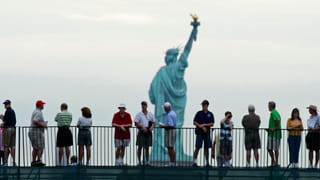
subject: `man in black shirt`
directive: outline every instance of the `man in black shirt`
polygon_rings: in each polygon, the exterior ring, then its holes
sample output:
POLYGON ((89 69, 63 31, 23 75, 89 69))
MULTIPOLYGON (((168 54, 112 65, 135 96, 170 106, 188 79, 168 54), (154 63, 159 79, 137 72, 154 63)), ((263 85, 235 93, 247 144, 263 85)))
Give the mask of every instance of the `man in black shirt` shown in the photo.
POLYGON ((3 166, 8 166, 8 161, 9 151, 11 154, 13 162, 13 166, 16 166, 15 157, 15 146, 16 132, 15 128, 16 122, 16 116, 14 111, 11 107, 11 101, 9 100, 7 100, 3 102, 5 109, 6 109, 5 114, 0 116, 3 121, 3 123, 2 125, 4 129, 3 132, 3 136, 4 156, 4 162, 3 166))
POLYGON ((194 118, 193 122, 196 127, 195 131, 196 135, 196 148, 193 155, 194 161, 192 166, 197 168, 197 158, 199 151, 202 147, 203 142, 204 144, 204 155, 206 160, 205 164, 208 168, 209 164, 208 155, 208 150, 211 146, 212 142, 211 143, 210 133, 210 129, 214 124, 214 117, 213 113, 208 110, 209 103, 206 99, 201 103, 202 107, 202 110, 197 112, 194 118))

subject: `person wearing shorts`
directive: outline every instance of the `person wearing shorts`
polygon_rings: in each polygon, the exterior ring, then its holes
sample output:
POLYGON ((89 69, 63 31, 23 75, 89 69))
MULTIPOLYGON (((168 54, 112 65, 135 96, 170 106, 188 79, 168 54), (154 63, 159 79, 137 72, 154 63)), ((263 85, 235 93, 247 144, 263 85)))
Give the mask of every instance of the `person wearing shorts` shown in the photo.
POLYGON ((202 106, 202 110, 197 112, 194 118, 193 123, 196 127, 195 129, 196 139, 196 145, 195 143, 196 148, 193 155, 194 160, 192 166, 194 167, 198 167, 197 162, 197 158, 199 151, 202 147, 202 144, 204 144, 204 148, 205 164, 208 168, 209 164, 209 154, 208 150, 211 146, 212 144, 210 132, 210 128, 214 125, 214 117, 213 113, 208 110, 209 103, 207 100, 203 100, 201 104, 202 106))
POLYGON ((150 112, 147 109, 148 106, 146 101, 142 101, 141 104, 142 111, 137 114, 136 115, 134 121, 135 121, 135 125, 138 129, 138 132, 136 144, 138 146, 137 153, 138 161, 138 165, 150 165, 149 160, 149 147, 152 146, 152 133, 154 128, 155 120, 154 115, 150 112), (143 147, 146 160, 146 163, 141 164, 141 151, 143 147))
POLYGON ((258 167, 259 154, 258 149, 262 148, 261 147, 260 137, 259 132, 260 122, 261 124, 260 116, 258 116, 255 112, 255 108, 253 105, 249 105, 248 108, 248 110, 249 114, 245 115, 242 120, 242 124, 245 130, 245 140, 246 158, 247 162, 246 163, 246 167, 250 167, 251 155, 251 150, 253 150, 255 160, 256 164, 256 167, 258 167))
POLYGON ((171 105, 169 102, 165 102, 163 106, 166 113, 165 122, 165 124, 160 124, 160 128, 164 128, 165 130, 165 146, 167 147, 170 160, 169 166, 176 166, 176 156, 174 148, 175 147, 176 139, 176 131, 175 131, 177 119, 176 113, 171 109, 171 105))
POLYGON ((91 154, 91 150, 92 140, 91 133, 90 129, 92 125, 92 114, 90 108, 86 107, 83 107, 82 109, 81 107, 82 117, 80 117, 77 123, 77 127, 79 128, 78 136, 79 156, 79 164, 82 165, 83 165, 84 153, 84 147, 86 147, 86 164, 87 166, 90 165, 91 154))
POLYGON ((36 109, 33 111, 31 119, 31 127, 28 134, 30 140, 32 145, 33 150, 32 153, 32 159, 31 166, 44 166, 46 165, 42 162, 42 158, 43 150, 45 147, 44 129, 47 128, 47 124, 44 120, 44 119, 42 111, 44 108, 45 101, 39 100, 36 103, 36 109))
POLYGON ((270 112, 269 124, 268 133, 267 149, 272 161, 271 160, 272 164, 271 166, 277 167, 281 166, 278 163, 279 155, 280 141, 282 137, 281 128, 281 117, 279 113, 275 108, 276 108, 276 103, 272 101, 271 100, 268 104, 268 108, 270 112))
POLYGON ((4 157, 3 166, 8 166, 8 159, 10 153, 13 160, 13 166, 16 166, 15 157, 15 153, 16 133, 16 127, 15 129, 16 121, 16 116, 14 111, 11 107, 11 101, 9 100, 7 100, 3 102, 3 103, 6 110, 4 115, 1 115, 1 119, 3 120, 3 125, 2 123, 3 129, 3 133, 2 137, 3 139, 4 153, 4 157))
POLYGON ((125 149, 129 145, 130 141, 130 132, 129 128, 132 127, 132 121, 131 116, 130 114, 126 112, 126 108, 125 104, 120 104, 118 107, 119 111, 118 112, 114 114, 112 121, 112 126, 115 127, 114 143, 116 148, 116 159, 115 166, 124 165, 124 161, 125 149))
POLYGON ((223 118, 220 122, 220 154, 223 155, 224 159, 224 167, 232 167, 231 159, 232 157, 232 136, 231 132, 233 128, 233 122, 231 121, 232 117, 232 113, 230 111, 226 111, 228 112, 225 112, 225 118, 223 118))
POLYGON ((73 145, 72 134, 69 128, 72 121, 72 115, 69 111, 68 113, 68 106, 66 103, 62 103, 60 107, 61 112, 57 113, 55 120, 57 123, 58 128, 57 137, 57 146, 59 149, 59 165, 61 165, 64 149, 65 149, 66 158, 67 162, 67 165, 69 165, 70 150, 70 146, 72 146, 73 145))

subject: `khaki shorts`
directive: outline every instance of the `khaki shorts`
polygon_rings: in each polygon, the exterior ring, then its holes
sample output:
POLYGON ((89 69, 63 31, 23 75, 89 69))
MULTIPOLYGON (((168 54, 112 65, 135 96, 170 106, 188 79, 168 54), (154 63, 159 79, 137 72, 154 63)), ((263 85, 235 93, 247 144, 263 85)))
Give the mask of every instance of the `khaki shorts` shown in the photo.
POLYGON ((176 142, 176 133, 175 129, 167 129, 169 130, 165 130, 165 146, 168 147, 174 147, 176 142))
POLYGON ((6 147, 14 147, 16 142, 16 129, 13 127, 9 128, 4 128, 3 131, 3 146, 6 147))
POLYGON ((278 139, 274 137, 268 137, 267 148, 268 150, 272 150, 276 151, 279 150, 280 146, 280 139, 278 139))

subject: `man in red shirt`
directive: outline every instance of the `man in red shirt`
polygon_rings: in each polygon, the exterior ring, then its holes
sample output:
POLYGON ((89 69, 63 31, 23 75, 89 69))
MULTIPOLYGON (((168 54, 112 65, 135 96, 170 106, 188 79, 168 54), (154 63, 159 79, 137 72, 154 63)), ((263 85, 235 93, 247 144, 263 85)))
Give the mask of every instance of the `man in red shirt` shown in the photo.
POLYGON ((124 165, 123 160, 125 153, 125 147, 129 145, 130 141, 130 132, 129 128, 132 127, 132 122, 131 115, 128 113, 124 111, 126 111, 126 107, 125 104, 120 104, 118 108, 119 110, 119 112, 115 113, 113 117, 112 124, 113 127, 115 127, 115 137, 114 141, 116 149, 116 160, 115 164, 116 166, 120 165, 124 165))

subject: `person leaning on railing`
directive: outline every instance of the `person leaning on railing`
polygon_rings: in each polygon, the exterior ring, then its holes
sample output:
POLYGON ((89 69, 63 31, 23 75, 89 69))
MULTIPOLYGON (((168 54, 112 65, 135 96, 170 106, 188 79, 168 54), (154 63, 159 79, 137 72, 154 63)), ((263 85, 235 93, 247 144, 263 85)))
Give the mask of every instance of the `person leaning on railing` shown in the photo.
POLYGON ((271 100, 268 104, 268 108, 270 112, 269 125, 268 132, 268 136, 267 149, 272 161, 272 162, 271 166, 276 167, 280 167, 279 163, 278 165, 279 154, 280 142, 282 137, 281 130, 281 117, 279 113, 276 109, 276 103, 272 101, 271 100))
POLYGON ((289 146, 290 162, 290 166, 294 168, 298 168, 299 153, 301 141, 301 131, 303 130, 303 126, 302 121, 299 114, 299 110, 296 108, 294 108, 291 113, 291 117, 288 119, 287 124, 287 130, 289 131, 288 142, 289 146))
POLYGON ((231 132, 233 128, 233 122, 231 121, 232 117, 232 113, 230 111, 226 111, 228 112, 225 112, 225 118, 222 119, 220 123, 221 128, 220 133, 220 152, 224 157, 224 167, 232 167, 231 158, 232 160, 232 134, 231 132))
POLYGON ((43 150, 45 147, 44 129, 48 127, 47 124, 47 120, 45 123, 42 111, 44 108, 45 101, 39 100, 36 103, 36 109, 33 111, 31 119, 31 127, 28 134, 30 140, 33 148, 32 155, 32 161, 31 166, 44 166, 46 165, 42 162, 42 158, 43 150))
POLYGON ((260 166, 259 165, 258 162, 259 158, 259 154, 258 149, 262 148, 261 147, 260 137, 259 132, 260 122, 261 124, 260 116, 258 116, 255 112, 255 108, 253 105, 249 105, 248 108, 248 110, 249 114, 245 115, 242 120, 242 124, 245 130, 245 141, 246 157, 247 163, 246 161, 246 166, 247 168, 250 167, 251 155, 251 150, 253 150, 256 163, 256 167, 260 166))
POLYGON ((55 120, 56 121, 58 126, 57 139, 57 144, 56 144, 59 149, 59 165, 63 165, 61 163, 63 155, 63 148, 65 148, 66 160, 68 166, 69 164, 70 150, 70 146, 72 146, 73 145, 72 134, 69 128, 72 121, 72 115, 69 111, 68 113, 68 106, 66 103, 62 103, 60 107, 61 112, 57 113, 55 120))
POLYGON ((308 133, 306 137, 306 141, 307 149, 309 149, 309 168, 316 168, 318 165, 319 158, 320 152, 319 153, 320 147, 320 116, 318 115, 317 106, 313 105, 308 105, 310 106, 306 108, 309 109, 310 117, 307 121, 307 123, 308 133), (316 157, 314 167, 313 164, 313 151, 315 151, 316 157))
POLYGON ((129 128, 133 127, 132 126, 132 121, 131 116, 130 114, 126 112, 126 108, 125 104, 120 104, 118 107, 119 111, 114 114, 112 121, 112 126, 115 127, 114 142, 116 149, 116 160, 115 164, 116 166, 120 165, 124 165, 124 161, 125 151, 126 147, 129 146, 130 142, 130 132, 129 128))
POLYGON ((86 161, 87 159, 86 165, 90 165, 91 154, 91 150, 92 140, 91 133, 90 129, 92 125, 92 121, 91 116, 92 118, 91 110, 87 107, 83 107, 82 109, 81 107, 82 117, 80 117, 77 123, 77 127, 79 128, 78 137, 79 155, 79 164, 81 165, 83 164, 84 150, 84 145, 86 148, 86 161))

